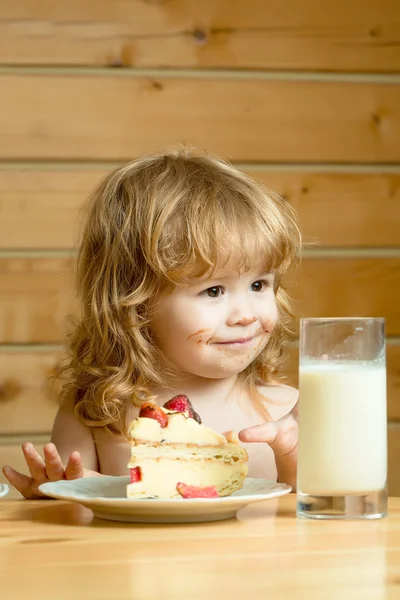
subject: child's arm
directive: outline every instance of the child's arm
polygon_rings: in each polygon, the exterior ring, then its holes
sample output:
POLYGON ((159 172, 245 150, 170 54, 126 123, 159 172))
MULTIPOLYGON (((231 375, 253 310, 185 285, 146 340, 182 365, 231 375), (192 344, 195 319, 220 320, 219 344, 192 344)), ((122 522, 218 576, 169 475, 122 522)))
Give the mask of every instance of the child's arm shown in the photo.
POLYGON ((81 457, 82 462, 85 466, 85 471, 98 472, 99 467, 96 449, 91 428, 83 424, 75 414, 75 399, 73 395, 69 395, 63 402, 58 411, 54 422, 52 431, 51 442, 56 446, 62 462, 66 464, 70 456, 71 452, 78 450, 81 457))
POLYGON ((30 474, 29 476, 23 474, 8 466, 3 467, 3 472, 11 484, 26 498, 32 499, 44 497, 38 488, 43 483, 65 479, 76 479, 81 477, 98 475, 98 463, 96 450, 91 430, 80 422, 74 412, 74 398, 68 397, 62 404, 57 414, 53 427, 52 442, 44 446, 44 461, 40 456, 32 444, 28 442, 23 444, 22 449, 30 474))
POLYGON ((298 409, 297 403, 294 408, 286 415, 280 419, 276 421, 269 422, 242 430, 239 434, 240 440, 244 442, 265 442, 269 444, 274 452, 278 476, 278 482, 285 483, 292 486, 293 490, 296 490, 297 461, 298 426, 297 422, 298 409))

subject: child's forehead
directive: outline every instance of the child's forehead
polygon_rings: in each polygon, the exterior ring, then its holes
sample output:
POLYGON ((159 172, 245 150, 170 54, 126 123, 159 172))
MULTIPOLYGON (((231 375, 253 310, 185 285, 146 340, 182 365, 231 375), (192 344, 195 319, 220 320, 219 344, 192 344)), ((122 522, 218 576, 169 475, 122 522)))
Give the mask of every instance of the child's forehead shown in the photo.
POLYGON ((203 273, 197 274, 190 278, 193 280, 202 281, 213 279, 220 279, 220 280, 233 278, 248 274, 253 275, 270 274, 271 270, 265 261, 256 260, 245 266, 239 259, 230 258, 227 262, 218 263, 215 268, 211 268, 203 273))

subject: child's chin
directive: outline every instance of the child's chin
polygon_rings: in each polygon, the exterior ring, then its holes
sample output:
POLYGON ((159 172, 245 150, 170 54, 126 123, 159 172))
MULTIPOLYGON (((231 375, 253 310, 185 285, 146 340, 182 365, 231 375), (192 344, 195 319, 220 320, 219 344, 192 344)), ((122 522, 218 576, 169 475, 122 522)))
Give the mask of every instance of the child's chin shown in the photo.
POLYGON ((210 379, 222 379, 227 377, 231 377, 237 375, 245 369, 248 365, 247 363, 242 366, 235 365, 235 367, 230 365, 229 366, 225 365, 220 366, 216 367, 214 366, 207 369, 203 369, 201 373, 197 373, 202 377, 210 379))

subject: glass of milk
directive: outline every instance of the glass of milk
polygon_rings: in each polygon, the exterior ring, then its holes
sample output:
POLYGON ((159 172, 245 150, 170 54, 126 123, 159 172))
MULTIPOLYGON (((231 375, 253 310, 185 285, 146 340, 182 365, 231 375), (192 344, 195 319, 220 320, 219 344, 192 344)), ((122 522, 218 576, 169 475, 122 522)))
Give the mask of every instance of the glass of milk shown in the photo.
POLYGON ((385 323, 383 318, 307 318, 300 321, 299 409, 298 416, 299 436, 298 445, 297 516, 324 519, 365 518, 381 518, 387 515, 387 423, 386 390, 385 323))

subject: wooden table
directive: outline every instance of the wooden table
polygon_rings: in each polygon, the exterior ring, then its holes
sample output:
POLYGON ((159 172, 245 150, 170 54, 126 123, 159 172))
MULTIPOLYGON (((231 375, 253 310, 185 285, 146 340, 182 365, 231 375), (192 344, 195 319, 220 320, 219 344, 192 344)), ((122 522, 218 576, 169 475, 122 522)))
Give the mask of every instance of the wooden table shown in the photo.
POLYGON ((237 519, 222 522, 190 525, 139 525, 114 523, 94 519, 91 511, 76 504, 53 501, 0 500, 0 598, 6 600, 40 600, 89 599, 103 600, 198 599, 303 599, 344 600, 400 598, 400 498, 390 498, 389 518, 377 521, 318 521, 295 519, 295 495, 257 504, 240 512, 237 519))

